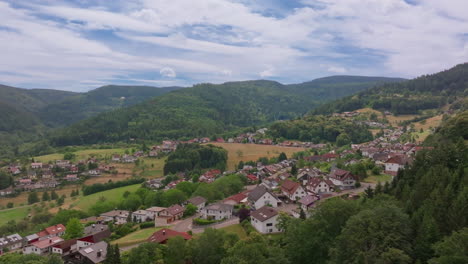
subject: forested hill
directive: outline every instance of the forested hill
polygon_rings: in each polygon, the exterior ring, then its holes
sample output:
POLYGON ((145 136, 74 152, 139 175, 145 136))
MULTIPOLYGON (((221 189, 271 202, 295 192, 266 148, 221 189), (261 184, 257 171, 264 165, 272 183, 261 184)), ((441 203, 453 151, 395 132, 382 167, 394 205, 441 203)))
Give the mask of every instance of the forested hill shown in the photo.
POLYGON ((328 100, 335 100, 364 90, 370 88, 386 83, 393 83, 405 81, 407 79, 397 78, 376 77, 356 76, 346 76, 333 76, 315 79, 311 81, 298 84, 292 84, 287 86, 287 90, 291 92, 312 98, 319 98, 317 99, 325 98, 328 100))
POLYGON ((396 83, 387 83, 374 88, 363 91, 355 95, 349 96, 328 104, 323 105, 312 112, 314 114, 327 114, 335 112, 351 111, 366 107, 370 107, 377 110, 387 110, 395 114, 416 114, 423 110, 439 108, 443 106, 454 102, 467 96, 468 90, 468 63, 464 63, 436 74, 422 76, 408 81, 396 83))
POLYGON ((242 127, 264 124, 268 122, 299 117, 320 104, 334 99, 338 96, 348 94, 360 87, 361 91, 380 81, 393 81, 397 79, 364 77, 358 77, 349 85, 350 78, 340 78, 331 82, 336 77, 330 77, 329 82, 335 88, 328 91, 319 83, 311 82, 298 85, 284 85, 277 82, 262 80, 238 82, 230 82, 218 85, 210 84, 200 84, 192 87, 174 91, 146 102, 127 108, 105 113, 63 129, 54 134, 52 138, 52 144, 58 146, 120 141, 134 138, 159 140, 165 138, 174 138, 209 136, 242 127))
POLYGON ((96 115, 100 113, 110 111, 118 108, 130 106, 150 99, 153 97, 161 95, 174 90, 180 89, 182 87, 168 87, 160 88, 148 86, 126 86, 108 85, 90 91, 86 93, 82 93, 48 105, 40 110, 39 117, 48 127, 57 127, 69 125, 76 122, 96 115))

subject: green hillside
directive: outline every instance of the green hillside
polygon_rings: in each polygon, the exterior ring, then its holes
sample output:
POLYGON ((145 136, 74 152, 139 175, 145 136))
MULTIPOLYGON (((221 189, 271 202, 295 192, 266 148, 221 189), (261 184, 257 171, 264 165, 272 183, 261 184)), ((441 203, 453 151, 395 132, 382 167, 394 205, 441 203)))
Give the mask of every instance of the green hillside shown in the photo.
POLYGON ((284 85, 277 82, 262 80, 238 82, 230 82, 218 85, 210 84, 202 84, 172 92, 135 106, 106 113, 73 125, 54 134, 52 138, 52 144, 58 146, 107 142, 124 141, 131 138, 159 140, 165 138, 176 138, 210 136, 243 127, 255 125, 262 125, 273 121, 290 119, 299 117, 320 104, 360 89, 366 89, 377 82, 394 81, 400 81, 398 79, 363 77, 343 77, 337 76, 325 80, 314 81, 297 85, 284 85), (335 87, 328 90, 327 85, 335 87))
POLYGON ((48 105, 40 110, 38 114, 40 119, 49 127, 57 127, 69 125, 76 122, 96 115, 100 113, 113 110, 119 108, 133 105, 174 90, 179 89, 179 87, 174 87, 160 88, 148 86, 127 86, 107 85, 86 93, 82 93, 48 105))
POLYGON ((372 89, 365 90, 355 95, 349 96, 328 104, 326 104, 314 110, 312 113, 317 114, 327 114, 335 112, 351 111, 366 107, 370 107, 377 110, 387 110, 397 115, 402 114, 416 114, 428 109, 436 109, 466 97, 468 92, 468 63, 455 66, 451 69, 430 75, 425 75, 409 81, 394 83, 387 83, 372 89))

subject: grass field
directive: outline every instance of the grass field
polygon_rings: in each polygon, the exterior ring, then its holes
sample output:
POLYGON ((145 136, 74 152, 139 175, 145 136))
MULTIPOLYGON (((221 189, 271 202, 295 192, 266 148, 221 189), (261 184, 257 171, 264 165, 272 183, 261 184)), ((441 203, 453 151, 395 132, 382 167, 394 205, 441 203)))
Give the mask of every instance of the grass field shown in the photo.
POLYGON ((267 145, 247 144, 233 143, 211 143, 211 144, 222 147, 228 151, 228 169, 231 170, 235 168, 240 161, 257 161, 261 157, 269 157, 269 158, 278 156, 282 152, 286 153, 289 158, 293 153, 298 152, 305 150, 304 148, 288 147, 277 146, 267 145))
MULTIPOLYGON (((73 152, 76 156, 75 160, 81 160, 86 159, 92 156, 97 157, 102 157, 109 156, 115 154, 124 154, 126 149, 122 148, 117 148, 115 149, 94 149, 82 150, 74 152, 73 152)), ((63 154, 59 153, 56 153, 52 154, 34 157, 35 161, 46 163, 47 163, 51 161, 59 160, 63 159, 63 154)))
POLYGON ((432 117, 420 122, 415 123, 415 129, 419 131, 421 129, 426 130, 432 127, 433 128, 435 128, 439 126, 442 120, 443 115, 439 115, 432 117))
POLYGON ((373 113, 378 114, 376 115, 380 118, 384 117, 383 116, 382 112, 381 112, 377 110, 375 110, 371 108, 364 108, 356 110, 356 112, 363 113, 373 113))
POLYGON ((141 185, 136 183, 135 185, 131 185, 114 189, 109 190, 93 194, 86 196, 79 196, 75 201, 71 201, 71 203, 66 202, 62 208, 67 208, 71 206, 74 209, 86 211, 99 200, 100 197, 105 197, 107 201, 119 202, 123 199, 123 195, 126 191, 133 192, 137 190, 141 185))
POLYGON ((143 158, 140 163, 140 165, 138 171, 139 175, 146 178, 158 178, 164 176, 163 171, 164 166, 166 158, 156 159, 158 158, 143 158))
POLYGON ((392 115, 388 115, 387 118, 391 125, 394 126, 398 126, 400 122, 407 121, 407 120, 411 120, 419 116, 420 115, 400 115, 396 116, 392 115))
POLYGON ((386 182, 390 182, 392 180, 392 176, 390 175, 384 174, 380 174, 382 175, 374 175, 367 177, 364 181, 364 182, 371 183, 378 183, 380 181, 383 185, 386 182))
POLYGON ((129 246, 136 244, 141 243, 148 239, 153 233, 163 228, 161 227, 155 227, 153 228, 149 228, 138 230, 129 234, 128 235, 117 240, 111 242, 111 244, 119 244, 120 247, 124 247, 129 246))
POLYGON ((236 224, 234 225, 228 226, 220 229, 223 230, 229 233, 233 233, 238 235, 240 239, 245 239, 247 238, 247 234, 244 229, 240 224, 236 224))
MULTIPOLYGON (((29 193, 27 192, 22 192, 22 193, 15 197, 4 197, 0 199, 0 205, 2 206, 6 206, 9 202, 13 202, 13 203, 15 207, 23 205, 27 205, 27 200, 29 193)), ((81 189, 82 188, 76 185, 65 185, 67 186, 60 187, 54 190, 60 196, 64 194, 68 197, 69 197, 72 191, 77 189, 81 189)), ((40 197, 41 199, 43 192, 38 192, 39 199, 40 197)), ((52 191, 49 191, 49 195, 50 193, 52 191)))
POLYGON ((27 217, 28 214, 31 206, 26 206, 24 207, 8 209, 0 211, 0 225, 4 225, 5 224, 9 221, 13 220, 17 221, 27 217))

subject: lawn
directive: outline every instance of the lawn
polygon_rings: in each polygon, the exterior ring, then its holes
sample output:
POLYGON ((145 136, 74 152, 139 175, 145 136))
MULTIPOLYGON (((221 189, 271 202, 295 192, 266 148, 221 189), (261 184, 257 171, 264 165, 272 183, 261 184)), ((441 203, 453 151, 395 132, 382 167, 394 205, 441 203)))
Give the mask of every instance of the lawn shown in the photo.
POLYGON ((86 196, 81 196, 76 200, 72 202, 69 206, 70 206, 74 209, 86 211, 100 199, 100 197, 104 197, 108 201, 118 202, 123 199, 123 195, 126 191, 133 192, 137 190, 141 185, 136 183, 135 185, 131 185, 100 192, 86 196))
POLYGON ((288 147, 268 145, 249 144, 233 143, 211 143, 211 144, 222 147, 228 151, 228 169, 233 171, 240 161, 257 161, 261 157, 276 157, 282 152, 286 153, 289 158, 294 153, 299 152, 305 150, 304 148, 288 147))
MULTIPOLYGON (((115 149, 90 149, 73 152, 76 156, 75 160, 81 160, 86 159, 92 156, 97 157, 102 157, 109 156, 113 154, 124 154, 126 149, 122 148, 117 148, 115 149)), ((63 154, 59 153, 56 153, 52 154, 34 157, 35 161, 46 163, 50 162, 51 161, 59 160, 63 159, 63 154)))
POLYGON ((415 123, 415 128, 418 132, 421 128, 424 130, 426 130, 432 127, 433 128, 435 128, 439 126, 442 120, 443 115, 438 115, 424 120, 420 122, 415 123))
POLYGON ((391 115, 386 116, 386 117, 392 126, 398 126, 400 122, 407 121, 407 120, 411 120, 419 116, 420 115, 397 115, 399 116, 391 115))
POLYGON ((155 232, 163 228, 161 227, 153 227, 155 228, 151 228, 141 229, 131 233, 119 239, 112 242, 110 243, 115 244, 119 244, 120 247, 124 247, 144 242, 146 240, 155 232))
POLYGON ((16 208, 1 210, 0 213, 0 226, 5 224, 9 221, 13 220, 17 221, 27 217, 28 214, 31 206, 26 206, 24 207, 16 208))
POLYGON ((382 175, 374 175, 367 177, 364 181, 364 182, 373 183, 378 183, 380 181, 383 185, 386 182, 390 182, 392 180, 392 176, 390 175, 384 174, 380 174, 382 175))
POLYGON ((137 168, 138 171, 140 176, 147 178, 158 178, 164 176, 163 170, 166 158, 159 159, 157 158, 143 158, 140 163, 140 164, 137 168))
POLYGON ((245 239, 248 237, 247 234, 244 229, 240 224, 236 224, 234 225, 229 226, 225 227, 219 229, 222 230, 223 230, 229 233, 233 233, 237 235, 241 239, 245 239))

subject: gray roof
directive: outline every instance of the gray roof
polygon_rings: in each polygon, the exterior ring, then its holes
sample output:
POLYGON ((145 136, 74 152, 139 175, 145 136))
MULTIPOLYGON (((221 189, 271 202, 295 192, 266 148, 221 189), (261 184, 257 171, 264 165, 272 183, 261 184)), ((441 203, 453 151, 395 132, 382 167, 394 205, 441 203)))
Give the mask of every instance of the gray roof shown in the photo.
POLYGON ((197 206, 203 203, 206 203, 207 200, 205 198, 200 196, 196 196, 196 197, 191 198, 187 200, 187 202, 192 204, 196 206, 197 206))
POLYGON ((87 236, 95 234, 108 229, 108 226, 106 225, 98 224, 95 224, 88 226, 84 228, 83 236, 87 236))
POLYGON ((269 191, 268 191, 266 187, 262 185, 260 185, 258 186, 250 192, 248 196, 248 200, 252 201, 256 201, 260 198, 266 193, 268 192, 269 193, 274 197, 276 198, 276 196, 269 191))
POLYGON ((216 204, 212 204, 204 208, 207 210, 225 211, 232 211, 233 209, 233 205, 220 203, 214 203, 216 204))
POLYGON ((102 262, 106 259, 107 251, 107 243, 103 241, 102 241, 80 250, 79 249, 79 254, 85 257, 94 263, 98 263, 102 262), (99 254, 98 253, 100 252, 100 256, 98 256, 99 254))
POLYGON ((265 206, 251 213, 251 217, 252 217, 262 222, 263 222, 279 214, 278 213, 274 208, 267 206, 265 206))

